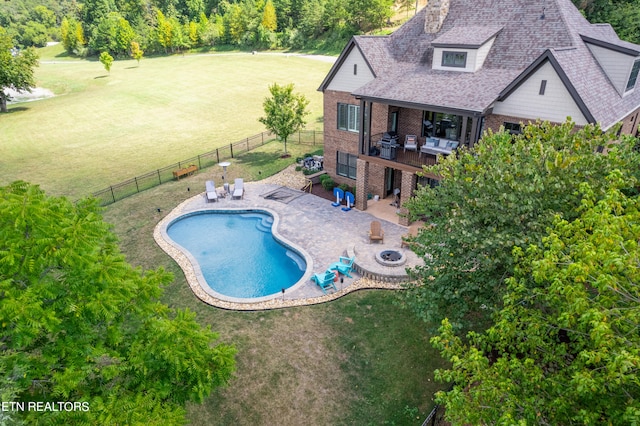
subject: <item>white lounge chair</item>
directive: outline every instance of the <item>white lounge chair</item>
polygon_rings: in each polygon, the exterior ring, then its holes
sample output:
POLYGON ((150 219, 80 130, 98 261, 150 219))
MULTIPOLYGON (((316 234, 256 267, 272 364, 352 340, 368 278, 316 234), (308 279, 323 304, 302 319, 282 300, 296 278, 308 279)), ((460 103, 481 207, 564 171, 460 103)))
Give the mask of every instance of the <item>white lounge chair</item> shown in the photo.
POLYGON ((243 179, 241 178, 236 178, 234 182, 233 198, 236 199, 242 199, 243 197, 244 192, 243 183, 243 179))
POLYGON ((210 180, 205 182, 206 192, 206 198, 207 202, 212 201, 217 201, 218 197, 215 186, 214 181, 210 180))

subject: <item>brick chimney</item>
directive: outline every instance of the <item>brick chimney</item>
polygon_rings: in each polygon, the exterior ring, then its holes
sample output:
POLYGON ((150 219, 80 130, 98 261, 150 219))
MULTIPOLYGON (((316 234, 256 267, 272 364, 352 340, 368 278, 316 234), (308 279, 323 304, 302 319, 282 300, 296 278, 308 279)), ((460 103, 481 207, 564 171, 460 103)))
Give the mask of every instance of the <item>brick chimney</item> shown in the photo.
POLYGON ((440 29, 444 20, 448 14, 450 1, 448 0, 429 0, 426 7, 425 26, 425 33, 437 33, 440 29))

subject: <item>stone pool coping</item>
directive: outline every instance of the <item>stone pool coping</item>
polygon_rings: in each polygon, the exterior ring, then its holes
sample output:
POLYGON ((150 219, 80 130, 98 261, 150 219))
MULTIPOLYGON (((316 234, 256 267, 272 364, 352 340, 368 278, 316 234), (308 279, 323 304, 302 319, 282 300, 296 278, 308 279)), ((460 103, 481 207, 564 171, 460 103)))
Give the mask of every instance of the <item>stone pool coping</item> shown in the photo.
MULTIPOLYGON (((382 268, 369 253, 373 250, 382 250, 389 247, 376 244, 367 244, 364 238, 355 238, 362 233, 363 223, 372 219, 379 220, 363 212, 354 213, 339 213, 330 206, 330 202, 306 193, 302 198, 313 197, 298 201, 298 208, 259 197, 279 186, 256 183, 245 183, 246 192, 243 200, 224 199, 214 203, 206 203, 202 193, 183 201, 160 221, 154 229, 154 238, 157 244, 176 261, 183 271, 190 288, 198 298, 209 305, 224 309, 245 311, 266 310, 318 304, 338 299, 352 292, 365 289, 386 289, 397 290, 405 288, 403 284, 408 278, 403 268, 382 268), (215 292, 204 290, 198 268, 193 266, 192 259, 178 248, 167 241, 166 228, 172 221, 185 214, 207 210, 215 210, 266 211, 274 217, 272 231, 276 237, 304 255, 308 267, 302 279, 282 295, 278 294, 267 296, 263 298, 243 299, 225 297, 216 297, 215 292), (360 230, 347 229, 355 234, 347 237, 349 244, 339 241, 328 247, 332 253, 322 256, 311 254, 298 242, 291 241, 291 230, 285 231, 280 229, 282 216, 286 216, 289 222, 296 220, 296 215, 300 215, 300 219, 308 219, 317 209, 326 209, 323 214, 334 214, 337 219, 360 225, 360 230), (353 279, 345 278, 338 291, 325 294, 310 279, 315 270, 323 269, 329 257, 345 255, 356 256, 353 279)), ((400 235, 406 232, 406 228, 386 222, 383 226, 387 228, 385 239, 395 239, 399 247, 400 235)), ((414 254, 412 258, 409 267, 418 263, 414 254)), ((326 218, 317 217, 320 228, 326 218)))

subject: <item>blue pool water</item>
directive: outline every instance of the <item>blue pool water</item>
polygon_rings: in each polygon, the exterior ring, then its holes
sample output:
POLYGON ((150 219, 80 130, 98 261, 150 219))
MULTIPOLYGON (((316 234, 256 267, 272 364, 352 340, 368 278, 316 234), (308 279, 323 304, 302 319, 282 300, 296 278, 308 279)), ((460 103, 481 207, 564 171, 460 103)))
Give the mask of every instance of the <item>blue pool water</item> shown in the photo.
POLYGON ((167 229, 168 236, 192 255, 199 264, 202 273, 209 287, 216 292, 227 296, 239 298, 253 298, 272 295, 292 286, 302 277, 306 269, 306 263, 298 253, 282 244, 274 238, 271 229, 273 218, 265 213, 247 213, 206 211, 181 217, 172 222, 167 229))

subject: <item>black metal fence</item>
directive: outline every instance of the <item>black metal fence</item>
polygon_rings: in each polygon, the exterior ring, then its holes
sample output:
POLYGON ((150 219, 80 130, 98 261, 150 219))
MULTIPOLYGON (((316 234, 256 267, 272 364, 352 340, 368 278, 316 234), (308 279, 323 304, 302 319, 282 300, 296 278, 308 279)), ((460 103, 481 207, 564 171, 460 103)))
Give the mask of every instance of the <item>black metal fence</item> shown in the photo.
MULTIPOLYGON (((173 172, 191 165, 196 165, 199 170, 215 165, 224 160, 230 159, 257 148, 275 140, 275 135, 269 132, 263 132, 258 134, 216 149, 206 153, 195 156, 116 184, 95 192, 91 195, 100 200, 100 205, 105 206, 135 194, 175 179, 173 172)), ((288 138, 288 143, 294 143, 314 145, 323 143, 323 131, 305 130, 296 133, 288 138)))

